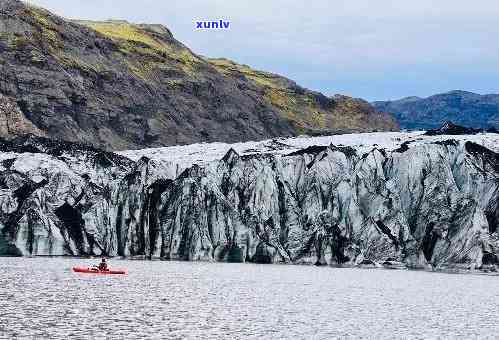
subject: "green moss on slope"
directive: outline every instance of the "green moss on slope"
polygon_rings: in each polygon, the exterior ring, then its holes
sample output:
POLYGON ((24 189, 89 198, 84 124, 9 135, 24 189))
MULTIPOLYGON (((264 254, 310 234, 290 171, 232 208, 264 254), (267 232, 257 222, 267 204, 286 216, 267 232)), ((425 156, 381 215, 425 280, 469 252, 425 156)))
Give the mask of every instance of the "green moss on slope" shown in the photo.
POLYGON ((288 119, 300 133, 327 133, 333 131, 345 132, 349 131, 385 129, 398 129, 395 121, 391 121, 391 126, 386 127, 386 120, 380 119, 367 102, 344 96, 337 96, 333 98, 328 98, 318 93, 301 88, 291 81, 283 77, 266 72, 256 71, 245 65, 238 64, 226 59, 210 59, 209 61, 222 73, 227 76, 239 78, 243 77, 253 83, 256 88, 272 105, 278 109, 282 116, 288 119))
POLYGON ((103 22, 81 21, 81 23, 107 37, 115 42, 121 52, 125 55, 126 63, 134 74, 141 79, 149 81, 154 77, 154 72, 161 68, 164 63, 176 63, 181 70, 188 74, 194 75, 197 67, 202 60, 188 50, 188 49, 174 41, 169 41, 154 31, 145 29, 141 26, 129 23, 125 21, 109 21, 103 22))
POLYGON ((57 26, 51 19, 50 13, 43 9, 36 7, 32 5, 28 5, 25 10, 25 14, 26 18, 32 18, 34 26, 38 28, 38 32, 39 36, 37 37, 40 42, 44 42, 48 44, 50 48, 58 49, 62 48, 63 44, 61 36, 57 26))
POLYGON ((211 60, 198 56, 174 38, 168 29, 160 25, 134 24, 122 21, 89 22, 69 21, 42 9, 11 0, 4 12, 0 11, 0 22, 5 29, 0 35, 2 52, 0 62, 5 71, 5 94, 22 103, 23 109, 36 126, 47 132, 47 136, 89 143, 111 149, 180 144, 204 141, 234 142, 305 133, 321 134, 338 132, 384 130, 392 128, 390 119, 376 117, 367 103, 344 97, 331 98, 300 87, 290 80, 271 73, 256 71, 247 66, 221 59, 211 60), (22 81, 23 86, 15 86, 22 81))
MULTIPOLYGON (((238 64, 226 59, 201 59, 182 45, 169 40, 163 36, 159 35, 153 30, 149 30, 140 25, 133 24, 123 21, 107 21, 105 22, 80 22, 114 41, 124 55, 125 62, 131 72, 140 79, 149 82, 155 81, 157 74, 173 65, 191 79, 195 80, 199 78, 199 67, 206 62, 210 64, 222 74, 232 79, 243 77, 252 83, 269 104, 276 108, 282 117, 290 121, 299 133, 322 133, 364 130, 386 129, 385 122, 372 120, 372 127, 365 124, 369 119, 365 112, 373 113, 368 104, 358 100, 346 97, 328 98, 318 93, 301 88, 291 81, 285 78, 271 73, 254 70, 248 66, 238 64)), ((178 81, 171 79, 165 82, 173 87, 178 86, 178 81)), ((388 129, 397 129, 396 123, 394 122, 388 129)))

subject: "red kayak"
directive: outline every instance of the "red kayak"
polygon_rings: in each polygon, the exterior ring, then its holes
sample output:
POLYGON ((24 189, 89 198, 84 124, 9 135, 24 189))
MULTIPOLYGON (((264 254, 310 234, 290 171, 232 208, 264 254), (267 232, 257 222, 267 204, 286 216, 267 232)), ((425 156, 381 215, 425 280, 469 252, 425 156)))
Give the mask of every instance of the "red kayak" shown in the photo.
POLYGON ((122 270, 100 270, 96 268, 88 267, 73 267, 73 271, 79 273, 98 274, 103 274, 107 275, 112 274, 122 274, 120 275, 126 274, 126 271, 122 270))

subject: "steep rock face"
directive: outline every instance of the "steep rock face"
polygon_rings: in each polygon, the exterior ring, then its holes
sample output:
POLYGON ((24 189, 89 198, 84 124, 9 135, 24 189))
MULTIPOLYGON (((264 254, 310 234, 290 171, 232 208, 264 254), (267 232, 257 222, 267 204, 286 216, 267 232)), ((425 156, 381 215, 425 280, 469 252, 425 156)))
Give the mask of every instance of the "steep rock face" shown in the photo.
POLYGON ((69 21, 36 7, 30 6, 16 0, 0 0, 0 93, 12 99, 29 122, 49 137, 78 142, 83 142, 109 150, 134 149, 155 146, 174 145, 205 141, 218 141, 231 142, 310 133, 319 134, 352 131, 374 131, 397 130, 397 125, 391 116, 376 113, 369 104, 345 97, 331 98, 300 87, 288 79, 273 74, 271 83, 265 81, 264 73, 251 70, 256 76, 227 72, 225 67, 195 54, 174 38, 167 28, 157 25, 136 25, 121 21, 94 22, 82 21, 69 21), (290 108, 288 103, 298 103, 290 108))
POLYGON ((411 97, 393 101, 380 101, 372 103, 375 108, 384 112, 388 112, 395 115, 402 128, 426 130, 438 128, 447 121, 451 121, 456 124, 468 127, 485 129, 492 128, 499 129, 499 94, 494 94, 480 95, 475 93, 463 91, 450 91, 452 92, 434 95, 427 98, 411 97))
POLYGON ((16 102, 0 94, 0 137, 4 138, 19 135, 30 134, 43 135, 43 132, 34 126, 24 115, 20 110, 16 102))
POLYGON ((398 124, 388 113, 378 112, 367 102, 363 100, 340 95, 329 98, 320 93, 311 91, 298 86, 295 82, 275 74, 254 70, 246 65, 241 65, 226 59, 210 59, 209 62, 213 65, 223 74, 235 79, 238 83, 238 87, 243 88, 254 96, 261 96, 280 112, 279 114, 289 120, 299 133, 304 133, 316 135, 323 135, 333 131, 339 133, 375 131, 398 131, 398 124), (248 87, 248 83, 255 85, 248 87))
MULTIPOLYGON (((0 189, 0 253, 30 255, 78 255, 99 254, 129 256, 160 257, 165 259, 304 263, 350 265, 369 262, 400 261, 411 267, 450 266, 479 267, 497 262, 499 209, 499 157, 496 152, 472 141, 419 139, 404 143, 405 134, 395 138, 405 147, 391 148, 319 145, 288 152, 259 152, 254 150, 241 154, 230 148, 223 157, 198 164, 176 164, 170 160, 142 157, 134 162, 117 155, 90 150, 54 152, 54 148, 44 147, 49 153, 27 153, 25 149, 30 142, 39 151, 47 141, 33 137, 22 142, 23 148, 4 147, 1 154, 0 189)), ((79 150, 76 146, 67 144, 68 150, 79 150)), ((267 141, 266 146, 276 145, 276 141, 267 141)))

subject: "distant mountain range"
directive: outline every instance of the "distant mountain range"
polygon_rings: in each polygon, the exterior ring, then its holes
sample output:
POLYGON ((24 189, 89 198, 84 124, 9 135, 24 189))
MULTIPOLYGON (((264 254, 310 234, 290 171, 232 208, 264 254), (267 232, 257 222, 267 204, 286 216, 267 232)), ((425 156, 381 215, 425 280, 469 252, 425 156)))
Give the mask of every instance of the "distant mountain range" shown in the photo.
POLYGON ((390 114, 379 113, 366 101, 343 96, 330 97, 301 87, 294 82, 279 75, 258 71, 225 59, 210 59, 196 54, 174 38, 170 31, 162 25, 134 24, 123 21, 92 22, 67 20, 40 8, 15 0, 0 0, 0 138, 27 133, 76 142, 82 142, 110 150, 115 150, 214 141, 233 142, 291 135, 398 130, 398 125, 390 114))
POLYGON ((451 121, 458 125, 474 128, 499 128, 499 94, 492 94, 482 95, 470 92, 462 91, 450 91, 452 92, 434 95, 427 98, 413 97, 409 97, 393 101, 377 101, 372 103, 377 110, 390 113, 394 115, 402 128, 411 129, 420 129, 425 130, 438 128, 447 121, 451 121))

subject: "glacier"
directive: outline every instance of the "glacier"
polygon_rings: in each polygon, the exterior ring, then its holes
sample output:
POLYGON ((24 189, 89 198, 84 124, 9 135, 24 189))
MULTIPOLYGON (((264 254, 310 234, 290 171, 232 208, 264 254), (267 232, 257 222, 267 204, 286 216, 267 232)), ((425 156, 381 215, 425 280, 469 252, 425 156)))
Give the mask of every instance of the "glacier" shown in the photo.
POLYGON ((264 141, 232 144, 212 143, 118 152, 113 153, 78 144, 50 140, 30 135, 0 142, 0 255, 27 256, 58 255, 81 256, 120 256, 133 258, 241 262, 309 264, 342 266, 387 265, 427 269, 453 268, 497 270, 499 247, 499 135, 491 133, 453 136, 425 136, 423 132, 381 132, 315 137, 278 138, 264 141))

